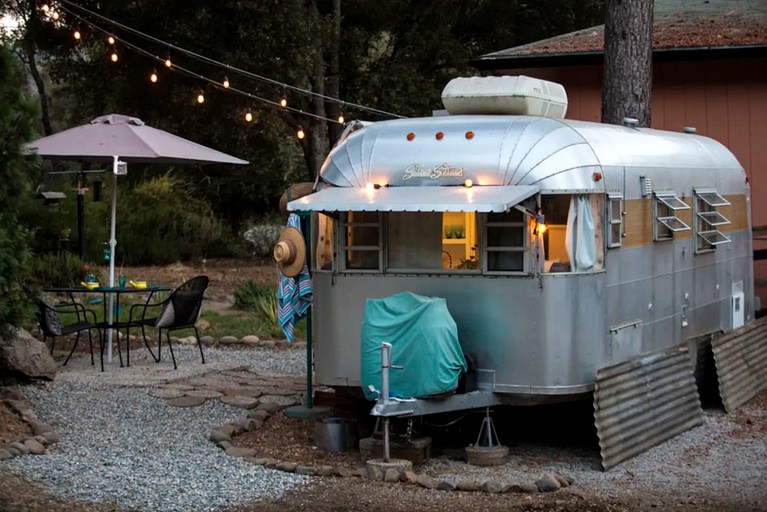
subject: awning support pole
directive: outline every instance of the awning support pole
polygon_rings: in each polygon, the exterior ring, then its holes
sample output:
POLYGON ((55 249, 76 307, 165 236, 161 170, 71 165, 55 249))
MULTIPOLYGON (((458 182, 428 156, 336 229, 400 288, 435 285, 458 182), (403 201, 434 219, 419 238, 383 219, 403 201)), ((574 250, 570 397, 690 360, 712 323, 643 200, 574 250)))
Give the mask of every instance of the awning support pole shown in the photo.
MULTIPOLYGON (((312 330, 312 317, 313 301, 307 310, 306 321, 307 330, 306 339, 306 394, 305 405, 307 409, 313 408, 313 375, 312 330)), ((306 263, 311 277, 312 262, 311 225, 311 214, 307 213, 301 213, 300 216, 303 224, 305 236, 305 243, 307 247, 306 255, 306 263)))

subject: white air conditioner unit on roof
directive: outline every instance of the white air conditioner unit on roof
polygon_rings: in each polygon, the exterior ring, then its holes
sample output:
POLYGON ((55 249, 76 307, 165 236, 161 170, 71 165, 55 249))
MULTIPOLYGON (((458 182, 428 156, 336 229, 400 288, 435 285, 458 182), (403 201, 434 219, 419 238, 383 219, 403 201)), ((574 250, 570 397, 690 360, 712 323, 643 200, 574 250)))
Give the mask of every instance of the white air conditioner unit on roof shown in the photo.
POLYGON ((565 118, 568 102, 564 87, 560 84, 520 75, 516 76, 482 77, 464 77, 451 80, 443 89, 442 100, 445 107, 451 115, 480 114, 529 115, 561 119, 565 118))

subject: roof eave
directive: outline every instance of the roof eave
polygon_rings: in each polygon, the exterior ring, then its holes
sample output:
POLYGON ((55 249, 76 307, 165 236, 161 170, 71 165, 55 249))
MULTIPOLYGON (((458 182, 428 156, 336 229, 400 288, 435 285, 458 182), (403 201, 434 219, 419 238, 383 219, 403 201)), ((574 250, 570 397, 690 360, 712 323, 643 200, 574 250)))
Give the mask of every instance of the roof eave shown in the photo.
MULTIPOLYGON (((601 64, 604 56, 603 51, 589 51, 585 52, 567 52, 540 54, 533 54, 477 58, 469 61, 470 65, 481 71, 488 71, 508 69, 586 65, 601 64)), ((654 62, 701 61, 750 57, 767 57, 767 45, 750 45, 745 46, 675 48, 657 49, 653 51, 654 62)))

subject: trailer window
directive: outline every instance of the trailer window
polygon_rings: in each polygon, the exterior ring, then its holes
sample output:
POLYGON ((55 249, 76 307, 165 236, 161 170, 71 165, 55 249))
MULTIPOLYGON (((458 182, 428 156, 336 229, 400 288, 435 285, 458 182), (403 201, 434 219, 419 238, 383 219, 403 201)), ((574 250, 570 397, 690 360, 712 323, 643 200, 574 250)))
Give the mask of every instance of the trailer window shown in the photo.
POLYGON ((603 226, 605 206, 605 197, 601 194, 554 194, 541 196, 541 211, 544 216, 546 228, 543 234, 543 243, 544 267, 542 271, 547 273, 566 272, 585 272, 598 271, 604 269, 604 239, 603 226))
POLYGON ((487 263, 487 270, 491 272, 521 272, 525 270, 524 259, 527 248, 527 223, 523 213, 513 208, 511 211, 503 213, 488 213, 485 224, 485 232, 487 263))
POLYGON ((342 251, 345 255, 345 270, 381 270, 381 214, 377 212, 350 212, 342 216, 341 230, 344 234, 341 244, 342 251))
POLYGON ((729 224, 729 220, 717 211, 717 207, 730 205, 731 204, 714 190, 694 190, 695 202, 695 213, 696 253, 702 253, 715 250, 717 245, 727 243, 731 240, 719 231, 717 227, 729 224))
POLYGON ((671 192, 655 193, 654 214, 655 219, 654 228, 654 240, 659 241, 672 240, 675 232, 691 230, 691 228, 677 217, 675 212, 691 208, 683 201, 677 197, 675 193, 671 192))
POLYGON ((479 269, 476 232, 476 212, 392 212, 386 215, 386 269, 400 272, 415 271, 463 271, 479 269))
POLYGON ((608 194, 608 210, 607 214, 608 220, 608 229, 607 234, 608 238, 607 245, 610 248, 614 248, 621 247, 623 234, 623 199, 622 195, 614 194, 608 194))

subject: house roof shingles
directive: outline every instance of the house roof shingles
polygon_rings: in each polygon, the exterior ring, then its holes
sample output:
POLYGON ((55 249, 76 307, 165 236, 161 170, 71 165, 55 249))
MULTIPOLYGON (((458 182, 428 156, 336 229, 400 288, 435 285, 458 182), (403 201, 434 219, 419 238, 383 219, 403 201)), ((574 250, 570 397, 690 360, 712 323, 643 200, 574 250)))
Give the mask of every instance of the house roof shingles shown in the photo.
MULTIPOLYGON (((655 0, 653 32, 653 50, 751 47, 767 45, 767 0, 655 0)), ((555 55, 562 57, 568 54, 602 54, 604 44, 604 24, 484 55, 474 62, 527 60, 525 57, 555 55)))

